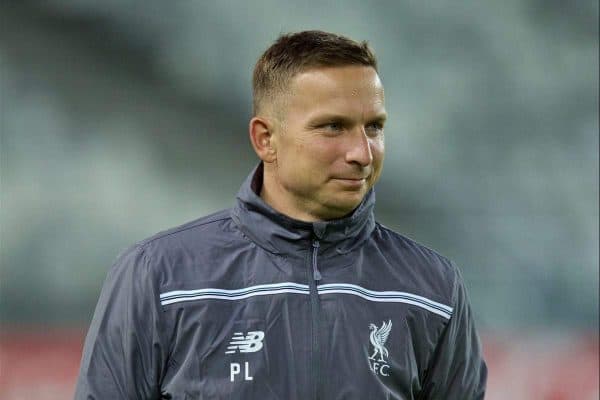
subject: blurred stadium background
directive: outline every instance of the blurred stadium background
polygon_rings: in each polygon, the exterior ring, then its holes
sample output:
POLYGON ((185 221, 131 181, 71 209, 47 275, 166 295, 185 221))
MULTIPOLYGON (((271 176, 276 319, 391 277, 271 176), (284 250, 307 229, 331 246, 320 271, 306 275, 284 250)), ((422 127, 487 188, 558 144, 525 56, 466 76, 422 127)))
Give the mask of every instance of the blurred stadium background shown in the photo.
POLYGON ((383 177, 377 188, 378 220, 454 259, 461 266, 470 291, 490 369, 488 399, 598 399, 598 1, 523 0, 430 2, 385 0, 332 2, 214 1, 47 0, 43 1, 3 1, 0 6, 1 205, 0 294, 0 391, 3 400, 71 398, 82 344, 107 269, 118 253, 132 243, 159 231, 231 205, 240 183, 256 162, 245 133, 251 110, 251 71, 256 58, 281 32, 321 28, 370 41, 378 55, 390 118, 386 133, 387 155, 383 177))

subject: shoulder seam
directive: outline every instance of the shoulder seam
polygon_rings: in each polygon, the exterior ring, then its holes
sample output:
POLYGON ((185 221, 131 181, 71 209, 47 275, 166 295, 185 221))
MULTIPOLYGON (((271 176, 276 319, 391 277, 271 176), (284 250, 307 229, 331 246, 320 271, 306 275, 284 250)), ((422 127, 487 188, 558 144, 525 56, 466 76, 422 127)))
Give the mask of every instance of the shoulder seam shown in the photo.
POLYGON ((411 242, 420 247, 430 252, 445 261, 450 266, 454 269, 455 268, 454 264, 451 259, 441 254, 437 251, 429 247, 418 242, 411 238, 401 234, 385 226, 378 222, 377 221, 377 226, 384 230, 411 242))
POLYGON ((224 220, 231 219, 231 215, 229 215, 218 218, 205 221, 200 221, 197 223, 190 226, 183 227, 175 230, 162 233, 163 234, 159 233, 152 237, 141 241, 137 245, 144 249, 147 246, 155 241, 169 236, 175 234, 182 232, 205 225, 206 225, 224 220))

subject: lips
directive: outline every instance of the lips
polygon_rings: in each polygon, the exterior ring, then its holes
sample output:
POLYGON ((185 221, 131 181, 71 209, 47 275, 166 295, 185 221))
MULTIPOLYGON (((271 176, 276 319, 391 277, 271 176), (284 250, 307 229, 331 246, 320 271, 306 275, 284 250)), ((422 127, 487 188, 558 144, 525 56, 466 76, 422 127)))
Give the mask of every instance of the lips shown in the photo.
POLYGON ((334 178, 334 180, 338 182, 338 184, 347 189, 356 190, 362 190, 367 184, 367 178, 358 178, 354 177, 350 178, 345 177, 347 178, 334 178))
POLYGON ((338 177, 334 179, 346 180, 353 181, 358 181, 365 180, 368 178, 366 177, 338 177))

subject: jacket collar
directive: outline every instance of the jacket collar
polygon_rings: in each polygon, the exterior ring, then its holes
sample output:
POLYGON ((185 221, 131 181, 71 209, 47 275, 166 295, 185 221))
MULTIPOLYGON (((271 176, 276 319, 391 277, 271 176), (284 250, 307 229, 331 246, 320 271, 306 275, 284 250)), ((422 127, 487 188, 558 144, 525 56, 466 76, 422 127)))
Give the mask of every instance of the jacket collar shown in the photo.
POLYGON ((243 233, 251 240, 269 252, 282 255, 308 249, 314 239, 319 240, 322 252, 334 251, 339 254, 345 254, 359 246, 369 237, 375 226, 373 211, 375 200, 375 194, 372 188, 367 194, 358 207, 347 217, 330 221, 306 222, 293 219, 275 210, 262 200, 259 195, 263 178, 263 166, 262 161, 246 179, 238 192, 236 204, 232 211, 232 218, 243 233))

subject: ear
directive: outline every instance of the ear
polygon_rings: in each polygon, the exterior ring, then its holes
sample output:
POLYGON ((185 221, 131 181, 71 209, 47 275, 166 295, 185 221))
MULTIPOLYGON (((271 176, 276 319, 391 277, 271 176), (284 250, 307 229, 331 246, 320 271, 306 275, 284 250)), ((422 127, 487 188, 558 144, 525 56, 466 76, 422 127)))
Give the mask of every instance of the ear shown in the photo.
POLYGON ((261 160, 266 163, 273 163, 276 159, 276 140, 274 140, 274 127, 270 120, 263 117, 253 117, 249 123, 249 134, 252 145, 256 153, 261 160))

